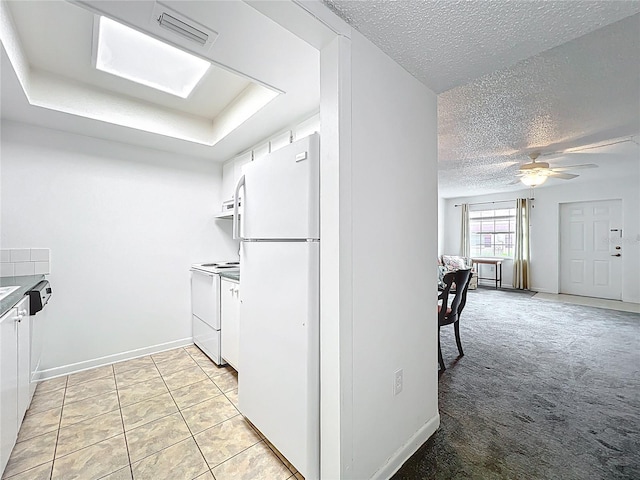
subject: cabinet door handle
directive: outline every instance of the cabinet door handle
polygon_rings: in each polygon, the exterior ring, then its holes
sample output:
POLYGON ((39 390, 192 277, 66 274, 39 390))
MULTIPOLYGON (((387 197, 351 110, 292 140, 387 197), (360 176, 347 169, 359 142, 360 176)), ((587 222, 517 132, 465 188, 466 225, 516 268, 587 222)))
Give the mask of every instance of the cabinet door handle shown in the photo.
POLYGON ((621 255, 622 254, 619 253, 615 254, 611 255, 611 256, 616 257, 621 257, 621 255))
POLYGON ((23 317, 23 315, 21 314, 17 315, 19 316, 14 317, 14 321, 18 323, 20 323, 23 317))

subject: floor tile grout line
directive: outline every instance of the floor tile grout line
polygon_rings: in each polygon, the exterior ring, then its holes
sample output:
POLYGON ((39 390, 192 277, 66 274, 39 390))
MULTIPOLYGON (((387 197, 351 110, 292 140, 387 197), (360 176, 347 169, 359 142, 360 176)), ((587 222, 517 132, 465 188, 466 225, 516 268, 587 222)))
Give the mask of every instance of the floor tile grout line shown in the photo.
MULTIPOLYGON (((48 478, 51 480, 53 473, 53 466, 56 460, 56 456, 60 434, 62 428, 61 424, 63 416, 64 406, 69 405, 86 400, 112 392, 112 391, 100 393, 100 394, 90 396, 74 402, 66 403, 66 395, 69 384, 68 386, 69 375, 66 375, 64 385, 63 387, 50 390, 42 393, 49 393, 56 392, 60 390, 64 390, 62 397, 62 402, 60 405, 53 408, 35 412, 31 415, 36 415, 40 413, 44 413, 48 411, 60 408, 60 417, 58 421, 58 425, 57 430, 52 430, 22 441, 31 440, 40 436, 50 434, 55 431, 56 435, 53 457, 51 460, 51 470, 48 478)), ((59 457, 63 458, 82 449, 90 447, 105 440, 112 438, 120 434, 116 434, 107 438, 83 447, 59 457)), ((20 472, 16 472, 14 476, 25 472, 32 469, 49 463, 49 460, 40 464, 32 466, 20 472)), ((114 410, 90 417, 79 422, 69 425, 70 426, 75 425, 89 419, 116 411, 116 408, 114 410)), ((123 426, 123 436, 125 436, 125 443, 126 439, 124 428, 124 425, 121 408, 119 407, 120 415, 123 426)), ((112 375, 114 376, 114 385, 115 383, 115 373, 113 364, 111 364, 112 375)), ((120 402, 116 385, 115 391, 119 406, 120 402)), ((73 387, 87 382, 71 385, 73 387)), ((107 376, 98 378, 100 379, 109 377, 107 376)), ((127 447, 127 454, 128 452, 128 445, 127 447)))
MULTIPOLYGON (((116 395, 118 402, 120 416, 122 424, 124 441, 125 441, 125 447, 127 451, 128 463, 129 468, 131 475, 132 480, 133 478, 133 472, 131 458, 128 443, 124 421, 122 410, 122 406, 120 400, 117 386, 116 382, 116 395)), ((114 376, 115 374, 115 368, 114 370, 114 376)))
MULTIPOLYGON (((90 444, 77 449, 59 457, 60 458, 64 458, 75 453, 79 451, 93 446, 106 440, 114 438, 121 434, 117 433, 119 434, 112 435, 90 444)), ((58 435, 56 441, 56 448, 54 452, 54 463, 57 459, 55 455, 56 455, 57 451, 57 446, 59 441, 60 435, 60 431, 64 428, 60 426, 58 430, 58 435)), ((90 420, 98 417, 99 416, 109 414, 114 412, 118 409, 116 409, 97 415, 84 420, 82 421, 90 420)), ((77 422, 71 425, 76 425, 82 422, 77 422)), ((63 398, 63 410, 64 408, 64 396, 63 398)), ((124 425, 123 427, 123 437, 124 435, 124 425)), ((74 401, 69 404, 75 403, 74 401)), ((105 393, 111 393, 110 391, 105 393)), ((52 467, 52 473, 53 471, 53 465, 52 467)), ((117 389, 116 392, 115 390, 117 397, 117 389)), ((87 397, 90 398, 95 398, 93 397, 87 397)), ((112 471, 108 474, 113 473, 112 471)), ((62 414, 61 419, 62 421, 62 414)), ((65 394, 66 397, 66 391, 65 394)), ((125 440, 126 443, 126 437, 125 440)))
MULTIPOLYGON (((92 381, 99 380, 110 377, 110 376, 114 377, 115 376, 113 372, 109 374, 85 380, 81 382, 75 383, 68 385, 70 387, 74 387, 79 386, 92 381)), ((83 373, 85 372, 81 372, 79 373, 83 373)))
POLYGON ((134 462, 130 462, 130 466, 134 463, 138 463, 148 458, 158 454, 164 451, 165 450, 185 441, 192 437, 193 436, 189 435, 188 436, 177 441, 159 450, 144 456, 138 459, 134 462))
POLYGON ((124 404, 122 408, 127 408, 131 406, 136 405, 143 402, 148 401, 152 399, 167 393, 168 392, 159 392, 161 393, 154 394, 141 400, 131 403, 125 405, 124 404))
MULTIPOLYGON (((70 402, 65 402, 65 404, 71 405, 79 402, 84 401, 95 398, 96 397, 104 395, 110 393, 118 391, 115 387, 113 390, 110 390, 93 395, 70 402)), ((65 395, 66 397, 66 393, 65 391, 65 395)))
MULTIPOLYGON (((195 438, 195 436, 184 416, 171 391, 165 381, 165 385, 168 390, 171 397, 187 428, 202 457, 205 461, 205 463, 209 468, 210 472, 212 470, 198 443, 195 438)), ((162 377, 163 381, 164 383, 164 377, 162 377)), ((186 352, 186 349, 183 350, 186 352)), ((213 476, 213 472, 212 473, 213 476)))
MULTIPOLYGON (((125 360, 120 362, 114 363, 114 374, 121 374, 127 372, 132 371, 136 369, 144 367, 146 365, 131 365, 124 370, 116 370, 115 365, 117 365, 121 363, 123 364, 125 363, 139 360, 143 358, 149 357, 149 361, 153 364, 152 360, 150 356, 151 355, 147 355, 142 357, 137 357, 129 360, 125 360)), ((144 362, 145 364, 149 364, 149 362, 144 362)))
POLYGON ((63 415, 67 389, 68 383, 68 375, 67 375, 65 383, 63 398, 62 403, 60 417, 59 424, 56 436, 56 441, 54 449, 53 456, 49 478, 51 480, 53 479, 53 475, 56 459, 56 455, 60 433, 61 428, 61 424, 63 415))
POLYGON ((125 426, 125 432, 130 432, 139 428, 150 424, 156 421, 164 419, 170 416, 174 415, 179 412, 170 412, 172 413, 165 414, 161 416, 142 424, 135 426, 137 427, 131 428, 126 428, 125 426))
MULTIPOLYGON (((44 462, 30 467, 24 470, 15 473, 11 477, 7 477, 8 480, 16 476, 24 473, 28 471, 46 464, 50 462, 46 461, 44 462)), ((56 446, 54 446, 54 454, 51 460, 51 470, 49 474, 49 478, 50 480, 53 472, 53 465, 55 458, 55 450, 57 447, 57 443, 59 432, 60 427, 59 426, 56 432, 56 446)), ((16 442, 11 452, 10 457, 18 443, 21 443, 30 440, 34 439, 41 436, 53 433, 56 430, 52 430, 30 438, 31 439, 24 440, 20 442, 16 442)), ((62 417, 62 411, 63 405, 61 405, 61 412, 60 416, 59 425, 62 417)), ((64 388, 66 393, 66 381, 65 384, 64 388)), ((63 403, 64 405, 64 394, 63 396, 63 403)), ((5 478, 3 475, 2 478, 4 480, 5 478)), ((55 390, 61 390, 63 388, 55 390)), ((41 413, 40 411, 35 413, 41 413)), ((58 408, 57 406, 53 408, 58 408)))
POLYGON ((258 441, 245 448, 229 457, 210 468, 213 472, 213 469, 218 467, 250 449, 261 443, 265 443, 264 439, 263 439, 259 437, 258 441))
MULTIPOLYGON (((272 451, 285 466, 288 469, 294 474, 298 472, 297 469, 278 449, 265 437, 264 439, 265 441, 266 446, 272 451), (282 459, 283 457, 289 465, 286 464, 282 459), (293 472, 292 468, 296 470, 293 472)), ((258 427, 253 427, 256 428, 258 427)))
MULTIPOLYGON (((118 410, 118 407, 116 407, 111 410, 83 418, 82 420, 72 423, 68 424, 63 427, 60 424, 60 428, 66 428, 71 427, 88 420, 94 419, 100 416, 112 413, 117 410, 118 410)), ((113 393, 111 392, 106 392, 109 393, 113 393)))
MULTIPOLYGON (((287 477, 289 478, 294 477, 298 473, 297 470, 294 472, 292 470, 279 456, 283 454, 278 455, 273 449, 270 444, 266 440, 266 438, 263 438, 261 434, 253 424, 249 424, 252 429, 256 432, 259 440, 255 443, 238 453, 230 457, 224 461, 214 466, 216 467, 222 464, 261 442, 264 442, 265 444, 272 452, 284 467, 291 473, 291 477, 287 477)), ((224 391, 216 384, 216 385, 220 390, 225 397, 234 407, 238 411, 238 415, 230 418, 234 418, 239 415, 244 419, 245 418, 240 411, 236 405, 231 400, 226 394, 237 389, 236 388, 224 391)), ((198 433, 198 435, 207 430, 213 428, 223 422, 222 422, 210 427, 198 433)), ((215 383, 215 381, 210 376, 209 379, 215 383)), ((228 368, 226 371, 227 372, 232 373, 228 368)), ((213 475, 213 469, 214 467, 210 467, 213 475)), ((187 425, 191 432, 191 429, 187 423, 187 425)), ((292 467, 294 466, 287 460, 292 467)), ((226 372, 221 372, 220 376, 221 375, 226 372)), ((226 421, 230 419, 224 420, 226 421)), ((195 441, 195 434, 194 439, 195 441)), ((186 419, 185 422, 186 424, 186 419)), ((197 440, 196 443, 197 445, 197 440)), ((199 449, 199 444, 198 447, 199 449)), ((214 477, 215 479, 215 474, 214 477)))
MULTIPOLYGON (((214 479, 215 480, 215 475, 212 468, 209 463, 200 446, 197 441, 193 432, 182 412, 182 411, 178 405, 169 387, 165 381, 165 385, 169 391, 169 393, 181 416, 190 433, 193 440, 200 453, 206 464, 210 472, 214 479)), ((212 428, 219 424, 224 422, 218 422, 220 423, 208 428, 212 428)), ((188 351, 184 349, 190 357, 191 356, 188 351)), ((207 374, 207 379, 211 380, 208 376, 207 374)), ((198 365, 202 371, 202 369, 198 363, 198 365)), ((216 386, 216 388, 220 388, 217 385, 216 386)), ((220 392, 223 394, 224 396, 224 392, 220 392)), ((202 433, 201 431, 197 434, 202 433)), ((164 382, 164 376, 163 378, 162 376, 163 380, 164 382)), ((206 372, 203 371, 206 375, 206 372)), ((190 406, 191 407, 186 407, 188 408, 192 407, 190 406)), ((208 429, 203 430, 204 431, 208 429)), ((199 402, 202 403, 204 402, 199 402)))
MULTIPOLYGON (((181 412, 169 388, 161 374, 160 377, 165 385, 169 394, 175 405, 178 410, 178 412, 183 420, 189 432, 190 436, 194 441, 204 459, 207 464, 206 459, 200 450, 200 448, 197 443, 189 426, 181 412)), ((180 440, 157 451, 143 457, 137 460, 136 459, 136 463, 144 459, 157 454, 175 445, 184 441, 190 437, 187 437, 180 440)), ((172 413, 164 416, 147 423, 143 425, 146 425, 152 422, 175 414, 176 412, 172 413)), ((131 472, 133 478, 132 464, 130 459, 131 472)), ((155 361, 152 357, 152 360, 155 364, 155 361)), ((124 420, 123 422, 123 430, 124 428, 124 420)), ((126 438, 126 430, 125 432, 125 440, 126 438)), ((127 444, 127 451, 128 449, 128 442, 127 444)), ((135 428, 141 427, 141 425, 135 428)))
MULTIPOLYGON (((188 369, 193 367, 196 366, 208 377, 209 377, 199 364, 189 366, 163 375, 160 372, 160 375, 163 379, 164 381, 164 376, 170 376, 188 369)), ((182 386, 177 388, 181 388, 189 385, 184 385, 182 386)), ((192 383, 197 383, 197 381, 192 383)), ((168 389, 168 384, 167 387, 168 389)))
POLYGON ((201 404, 212 399, 220 396, 225 394, 222 392, 218 393, 220 394, 216 394, 210 397, 208 397, 203 400, 183 408, 178 407, 179 410, 181 411, 201 404))
MULTIPOLYGON (((158 364, 164 362, 158 362, 150 355, 151 363, 148 365, 154 365, 167 391, 170 395, 178 412, 185 423, 190 434, 190 436, 180 440, 158 451, 144 457, 139 460, 140 461, 150 456, 158 453, 190 438, 195 442, 198 449, 207 464, 208 470, 215 479, 215 475, 213 469, 251 448, 256 445, 262 442, 269 448, 283 465, 291 472, 291 468, 277 455, 269 445, 265 438, 261 436, 255 427, 251 425, 252 429, 258 433, 258 437, 256 442, 244 449, 212 467, 208 463, 198 443, 194 437, 235 417, 240 416, 244 418, 238 408, 228 395, 237 391, 237 387, 224 390, 216 383, 214 379, 219 376, 229 373, 234 373, 230 368, 222 368, 218 375, 210 375, 204 369, 193 355, 184 347, 181 347, 187 354, 195 363, 195 365, 191 365, 172 372, 166 373, 167 376, 197 365, 201 371, 205 374, 207 380, 211 381, 215 385, 219 392, 213 396, 182 409, 178 405, 172 391, 169 387, 162 373, 158 368, 158 364), (231 404, 238 413, 229 418, 223 420, 195 434, 193 432, 182 412, 187 409, 216 397, 220 396, 220 394, 224 395, 225 399, 231 404)), ((54 457, 52 461, 52 465, 49 478, 53 478, 53 465, 56 460, 56 455, 60 438, 60 434, 62 427, 62 419, 64 407, 79 402, 84 401, 113 392, 115 392, 118 404, 118 407, 108 412, 104 412, 82 420, 69 425, 71 426, 98 416, 115 412, 115 409, 119 411, 120 417, 129 463, 129 469, 132 476, 133 474, 131 459, 127 439, 123 413, 123 406, 119 395, 119 391, 114 364, 109 365, 111 366, 111 374, 96 378, 89 379, 83 382, 78 383, 70 386, 74 387, 93 380, 98 380, 112 376, 116 389, 101 393, 67 403, 66 393, 69 386, 69 375, 66 376, 64 387, 51 390, 46 393, 64 389, 60 414, 56 436, 56 444, 54 448, 54 457)), ((82 449, 90 447, 100 442, 119 435, 118 434, 83 447, 70 453, 60 457, 61 458, 65 457, 82 449)), ((165 391, 139 401, 132 403, 126 406, 131 406, 157 397, 164 394, 165 391)), ((130 388, 150 380, 144 380, 135 384, 127 385, 126 388, 130 388)), ((194 382, 190 384, 181 386, 175 389, 176 390, 190 386, 199 382, 194 382)), ((138 428, 151 422, 145 423, 134 428, 138 428)), ((292 477, 296 475, 297 471, 292 473, 292 477)), ((35 414, 47 412, 44 410, 35 414)), ((169 359, 164 361, 167 362, 172 361, 169 359)), ((175 414, 173 413, 160 418, 175 414)), ((59 407, 53 407, 51 410, 59 407)), ((199 381, 204 382, 205 379, 199 381)), ((45 432, 44 434, 53 432, 45 432)), ((159 419, 154 419, 154 421, 159 419)))
MULTIPOLYGON (((130 384, 124 385, 124 384, 120 387, 122 388, 128 388, 143 382, 152 381, 152 380, 157 377, 154 377, 150 378, 134 382, 130 384)), ((153 366, 159 377, 161 374, 156 365, 154 364, 153 366)), ((114 380, 116 384, 117 387, 118 385, 118 381, 117 376, 118 375, 114 374, 114 380)), ((129 370, 132 371, 134 370, 129 370)))
POLYGON ((94 446, 104 441, 113 439, 114 438, 118 436, 124 434, 122 433, 116 433, 118 434, 111 435, 105 438, 87 445, 60 456, 55 460, 65 458, 76 453, 80 451, 94 446))
MULTIPOLYGON (((265 444, 273 453, 289 472, 294 476, 298 472, 292 472, 291 468, 290 468, 285 464, 277 453, 272 449, 270 445, 266 440, 266 438, 263 438, 261 434, 253 424, 249 423, 249 426, 257 433, 258 441, 248 447, 226 459, 222 462, 210 468, 213 476, 213 468, 214 468, 226 462, 227 461, 263 441, 265 444)), ((221 424, 222 423, 238 416, 242 416, 243 419, 245 419, 244 415, 240 412, 238 408, 231 400, 227 395, 227 393, 233 391, 238 387, 226 391, 222 391, 219 386, 216 385, 220 390, 227 400, 231 403, 238 413, 238 414, 214 425, 196 434, 198 435, 204 432, 221 424)), ((187 426, 191 432, 191 429, 187 423, 187 426)), ((197 447, 200 448, 197 442, 196 440, 197 447)), ((209 379, 215 383, 212 378, 209 379)), ((195 435, 191 434, 193 435, 195 441, 195 435)), ((208 460, 206 464, 209 464, 208 460)), ((230 372, 229 370, 226 371, 230 372)), ((205 459, 206 462, 206 456, 205 459)), ((204 402, 199 402, 202 403, 204 402)), ((186 419, 185 422, 186 424, 186 419)), ((215 474, 214 477, 215 479, 215 474)), ((287 477, 290 478, 292 477, 287 477)))

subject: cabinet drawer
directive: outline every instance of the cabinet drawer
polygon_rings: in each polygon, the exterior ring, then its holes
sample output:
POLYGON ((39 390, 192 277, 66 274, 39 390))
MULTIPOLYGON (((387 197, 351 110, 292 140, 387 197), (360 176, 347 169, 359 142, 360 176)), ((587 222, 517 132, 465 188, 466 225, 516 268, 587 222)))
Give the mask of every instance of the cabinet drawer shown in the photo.
POLYGON ((222 361, 220 354, 220 330, 213 329, 211 326, 201 320, 197 316, 193 315, 192 317, 193 337, 194 343, 208 356, 217 364, 220 365, 222 361))

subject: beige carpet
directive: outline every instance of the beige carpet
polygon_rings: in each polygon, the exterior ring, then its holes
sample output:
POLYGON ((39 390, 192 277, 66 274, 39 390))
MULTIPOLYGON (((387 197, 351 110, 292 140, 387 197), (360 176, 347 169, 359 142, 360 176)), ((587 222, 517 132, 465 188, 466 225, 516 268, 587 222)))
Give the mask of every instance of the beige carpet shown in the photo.
POLYGON ((446 369, 439 379, 439 400, 441 427, 405 464, 393 478, 397 480, 438 479, 560 479, 567 480, 640 479, 640 314, 537 299, 526 293, 480 289, 469 292, 467 305, 461 317, 461 335, 465 356, 458 360, 452 326, 443 327, 441 340, 446 369))

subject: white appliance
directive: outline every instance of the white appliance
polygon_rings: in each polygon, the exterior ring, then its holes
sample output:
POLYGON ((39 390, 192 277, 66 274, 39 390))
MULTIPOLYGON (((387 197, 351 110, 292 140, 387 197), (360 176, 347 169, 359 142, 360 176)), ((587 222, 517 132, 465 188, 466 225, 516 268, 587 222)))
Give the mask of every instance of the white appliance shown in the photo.
POLYGON ((238 262, 213 262, 193 265, 191 269, 191 295, 193 339, 195 344, 218 365, 224 364, 221 354, 220 278, 219 273, 227 270, 237 271, 239 267, 238 262))
POLYGON ((241 411, 308 480, 316 480, 319 476, 319 166, 319 134, 313 134, 247 165, 236 189, 235 199, 244 186, 243 214, 238 217, 236 204, 234 219, 234 238, 241 239, 240 262, 242 274, 240 300, 240 357, 243 369, 239 377, 239 405, 241 411))
POLYGON ((29 395, 29 404, 35 392, 38 382, 41 378, 42 374, 41 360, 44 340, 44 329, 47 322, 47 311, 46 307, 52 295, 52 289, 49 281, 42 280, 28 292, 30 307, 30 326, 31 348, 30 371, 31 379, 29 395))

